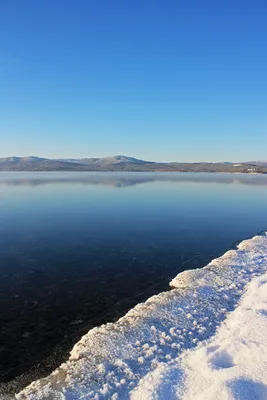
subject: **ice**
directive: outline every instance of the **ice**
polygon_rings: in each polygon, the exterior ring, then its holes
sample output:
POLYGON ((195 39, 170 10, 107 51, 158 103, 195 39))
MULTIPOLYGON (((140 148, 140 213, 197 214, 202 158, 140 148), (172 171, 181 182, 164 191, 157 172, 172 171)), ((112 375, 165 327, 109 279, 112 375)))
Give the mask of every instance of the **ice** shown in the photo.
POLYGON ((246 399, 247 393, 256 393, 258 399, 267 397, 261 397, 267 383, 263 378, 263 356, 266 360, 267 344, 261 332, 267 331, 266 323, 267 315, 266 301, 267 285, 267 236, 263 235, 242 242, 237 249, 229 251, 202 269, 183 272, 170 282, 173 290, 152 297, 145 302, 138 305, 117 322, 107 324, 89 331, 74 347, 67 362, 63 364, 49 376, 33 383, 16 395, 17 400, 64 399, 68 400, 85 399, 197 399, 246 399))

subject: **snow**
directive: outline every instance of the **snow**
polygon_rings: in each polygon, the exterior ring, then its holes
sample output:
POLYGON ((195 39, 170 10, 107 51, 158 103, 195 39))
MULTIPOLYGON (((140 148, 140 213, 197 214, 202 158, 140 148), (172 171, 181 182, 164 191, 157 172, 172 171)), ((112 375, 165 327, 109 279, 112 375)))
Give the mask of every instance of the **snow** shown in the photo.
POLYGON ((267 273, 262 276, 253 279, 248 288, 239 306, 232 312, 221 326, 213 339, 194 350, 189 351, 181 360, 181 367, 185 376, 184 387, 179 389, 183 394, 180 399, 194 400, 237 399, 267 399, 267 340, 266 336, 267 330, 267 273))
POLYGON ((239 304, 233 312, 228 314, 227 318, 221 325, 215 335, 209 340, 204 341, 195 349, 185 351, 180 357, 169 363, 161 364, 143 379, 131 395, 132 400, 172 399, 189 400, 228 400, 232 399, 241 400, 262 400, 267 399, 267 340, 266 336, 267 328, 267 273, 259 277, 253 278, 239 304))
POLYGON ((89 331, 74 347, 67 362, 63 364, 48 377, 32 383, 15 397, 18 400, 62 399, 66 400, 89 399, 101 400, 108 399, 129 399, 133 400, 166 399, 206 400, 213 399, 267 399, 267 381, 264 373, 267 369, 267 341, 264 334, 267 330, 267 235, 262 235, 242 242, 237 249, 229 251, 202 269, 186 271, 178 275, 171 283, 173 290, 152 297, 144 303, 138 305, 117 322, 107 324, 89 331))

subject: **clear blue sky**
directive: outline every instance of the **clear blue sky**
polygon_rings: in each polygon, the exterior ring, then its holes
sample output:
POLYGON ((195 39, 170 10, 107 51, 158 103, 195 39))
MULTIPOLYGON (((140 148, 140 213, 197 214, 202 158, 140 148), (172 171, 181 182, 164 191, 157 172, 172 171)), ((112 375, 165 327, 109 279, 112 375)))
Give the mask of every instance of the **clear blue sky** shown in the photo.
POLYGON ((1 0, 0 5, 0 157, 12 155, 34 155, 48 157, 85 157, 124 154, 141 158, 167 161, 228 160, 267 159, 267 0, 238 1, 234 0, 164 0, 1 0))

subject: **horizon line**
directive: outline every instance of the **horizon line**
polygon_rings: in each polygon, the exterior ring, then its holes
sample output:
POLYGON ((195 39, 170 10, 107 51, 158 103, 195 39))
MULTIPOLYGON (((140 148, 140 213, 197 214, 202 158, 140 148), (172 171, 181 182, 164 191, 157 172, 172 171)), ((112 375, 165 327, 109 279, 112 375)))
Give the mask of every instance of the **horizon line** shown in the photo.
POLYGON ((33 158, 50 160, 69 161, 74 160, 79 161, 77 160, 96 159, 105 159, 109 158, 122 157, 134 159, 141 161, 159 163, 232 163, 230 164, 237 163, 244 163, 263 162, 267 162, 267 160, 261 160, 257 159, 245 161, 231 161, 227 160, 213 161, 208 160, 202 161, 199 160, 197 161, 155 161, 150 159, 150 160, 142 158, 138 158, 134 156, 128 156, 124 154, 114 154, 116 155, 97 157, 93 156, 81 157, 48 157, 31 155, 25 156, 20 156, 16 155, 0 157, 0 159, 18 158, 20 159, 33 158))

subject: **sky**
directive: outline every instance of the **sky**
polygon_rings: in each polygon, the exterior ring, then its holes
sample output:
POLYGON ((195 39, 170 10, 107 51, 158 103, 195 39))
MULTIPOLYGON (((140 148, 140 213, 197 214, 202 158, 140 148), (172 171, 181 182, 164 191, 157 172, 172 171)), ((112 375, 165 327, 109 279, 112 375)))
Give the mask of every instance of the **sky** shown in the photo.
POLYGON ((154 161, 241 161, 267 159, 267 0, 215 0, 208 1, 188 0, 0 0, 0 157, 33 155, 54 158, 100 157, 121 154, 154 161))

